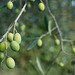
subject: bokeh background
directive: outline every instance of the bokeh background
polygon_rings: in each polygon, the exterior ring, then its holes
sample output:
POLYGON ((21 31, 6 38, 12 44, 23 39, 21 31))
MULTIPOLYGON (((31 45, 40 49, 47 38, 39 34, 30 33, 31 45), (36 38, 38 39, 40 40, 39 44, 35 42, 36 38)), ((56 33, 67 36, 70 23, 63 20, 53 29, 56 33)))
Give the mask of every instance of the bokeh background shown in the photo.
MULTIPOLYGON (((53 60, 57 55, 60 49, 60 45, 57 46, 55 43, 55 35, 59 40, 59 37, 57 31, 57 30, 53 32, 51 36, 49 35, 48 35, 42 39, 43 43, 42 47, 38 47, 37 45, 33 48, 29 50, 27 50, 27 49, 32 42, 38 37, 39 37, 43 34, 47 32, 49 28, 48 27, 49 21, 50 23, 50 29, 52 29, 55 25, 53 20, 49 14, 47 9, 45 0, 43 0, 43 1, 45 5, 45 10, 43 11, 39 11, 38 6, 40 0, 36 0, 33 2, 28 2, 28 4, 25 10, 22 15, 18 21, 18 27, 16 27, 17 31, 21 34, 22 38, 22 43, 21 41, 20 47, 21 47, 19 52, 15 52, 10 49, 10 48, 6 51, 8 51, 8 56, 9 56, 13 57, 16 63, 16 65, 14 69, 8 69, 4 60, 3 67, 4 68, 3 72, 0 66, 0 75, 42 75, 42 73, 39 68, 38 65, 39 63, 44 73, 46 72, 49 66, 51 66, 51 68, 49 72, 48 71, 48 75, 73 75, 74 71, 74 65, 72 63, 73 59, 71 57, 67 56, 61 52, 61 53, 57 59, 55 64, 52 67, 51 64, 53 60), (20 30, 20 28, 23 23, 25 26, 25 30, 23 31, 20 30), (59 62, 60 63, 62 62, 64 65, 64 67, 59 66, 59 62), (37 65, 37 61, 39 62, 37 65)), ((70 39, 75 40, 75 0, 48 0, 49 6, 54 16, 55 16, 58 23, 64 39, 70 39)), ((9 0, 0 0, 0 38, 1 38, 3 34, 7 31, 8 27, 13 23, 15 19, 18 15, 25 2, 25 0, 17 0, 13 2, 14 6, 12 10, 7 9, 7 7, 6 5, 9 0)), ((70 42, 64 42, 64 48, 66 52, 72 55, 75 55, 72 51, 72 47, 70 42)), ((9 32, 13 32, 13 27, 12 30, 9 32)), ((1 63, 1 59, 0 61, 1 63)))

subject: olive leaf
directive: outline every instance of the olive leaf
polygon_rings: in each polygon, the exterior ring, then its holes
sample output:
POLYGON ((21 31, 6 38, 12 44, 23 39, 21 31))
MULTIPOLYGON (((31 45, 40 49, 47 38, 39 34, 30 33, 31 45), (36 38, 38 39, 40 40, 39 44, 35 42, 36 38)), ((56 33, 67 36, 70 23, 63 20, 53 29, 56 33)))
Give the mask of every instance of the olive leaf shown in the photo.
POLYGON ((28 47, 27 50, 29 50, 36 46, 38 39, 34 40, 28 47))
POLYGON ((38 57, 36 57, 36 62, 39 69, 42 74, 44 75, 44 72, 41 65, 38 57))

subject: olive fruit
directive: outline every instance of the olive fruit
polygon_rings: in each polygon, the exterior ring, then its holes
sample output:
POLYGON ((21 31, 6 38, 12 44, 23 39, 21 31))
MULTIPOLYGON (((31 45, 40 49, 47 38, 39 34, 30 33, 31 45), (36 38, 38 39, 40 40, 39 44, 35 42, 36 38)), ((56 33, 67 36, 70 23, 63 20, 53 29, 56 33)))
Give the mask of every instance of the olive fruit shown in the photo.
POLYGON ((75 53, 75 47, 72 48, 73 53, 75 53))
POLYGON ((16 41, 12 41, 10 45, 12 50, 15 51, 19 51, 20 47, 18 43, 16 41))
POLYGON ((45 10, 45 6, 43 2, 40 2, 38 5, 39 10, 44 11, 45 10))
POLYGON ((7 4, 7 8, 10 9, 14 8, 13 7, 13 4, 10 0, 7 4))
POLYGON ((0 45, 0 50, 1 52, 5 51, 5 49, 9 47, 9 43, 4 41, 4 43, 3 41, 0 45))
POLYGON ((18 22, 16 22, 15 25, 15 27, 18 27, 18 22))
POLYGON ((37 42, 37 44, 40 48, 42 45, 42 40, 40 38, 37 42))
POLYGON ((25 27, 25 25, 23 23, 20 28, 21 31, 24 31, 25 27))
POLYGON ((59 65, 60 67, 64 67, 64 63, 60 62, 59 65))
POLYGON ((27 5, 28 8, 31 8, 31 4, 29 2, 27 5))
POLYGON ((8 41, 11 41, 9 42, 13 41, 13 34, 12 33, 8 33, 7 36, 8 41))
POLYGON ((4 57, 4 53, 2 52, 0 52, 0 59, 3 59, 4 57))
POLYGON ((59 45, 60 44, 60 40, 58 39, 55 40, 56 45, 59 45))
POLYGON ((13 58, 9 57, 6 59, 6 64, 8 68, 13 69, 15 66, 15 62, 13 58))
POLYGON ((26 11, 26 9, 24 9, 24 14, 26 11))
POLYGON ((14 38, 14 40, 20 44, 21 42, 21 35, 19 33, 15 33, 14 38))
POLYGON ((16 14, 19 14, 20 11, 17 7, 15 10, 16 14))

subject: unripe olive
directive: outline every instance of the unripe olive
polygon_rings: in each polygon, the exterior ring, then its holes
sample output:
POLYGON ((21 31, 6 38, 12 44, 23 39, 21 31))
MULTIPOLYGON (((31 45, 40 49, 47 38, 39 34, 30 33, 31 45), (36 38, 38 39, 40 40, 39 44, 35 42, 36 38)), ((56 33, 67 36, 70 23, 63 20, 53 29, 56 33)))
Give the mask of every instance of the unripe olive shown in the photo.
POLYGON ((15 27, 18 27, 18 22, 16 22, 15 25, 15 27))
POLYGON ((61 67, 64 67, 64 63, 60 62, 62 63, 59 63, 60 68, 61 67))
POLYGON ((11 41, 9 42, 13 41, 13 34, 12 33, 8 33, 7 36, 8 41, 11 41))
POLYGON ((6 64, 8 68, 13 69, 15 66, 15 62, 13 58, 9 57, 6 59, 6 64))
POLYGON ((3 59, 4 57, 4 53, 2 52, 0 52, 0 59, 3 59))
POLYGON ((14 11, 18 14, 19 14, 20 10, 18 8, 14 11))
POLYGON ((20 47, 18 43, 16 41, 12 41, 10 45, 12 50, 15 51, 19 51, 20 47))
POLYGON ((59 45, 60 44, 60 40, 58 39, 55 40, 56 45, 59 45))
POLYGON ((38 6, 39 10, 44 11, 45 10, 45 6, 43 2, 39 3, 38 6))
POLYGON ((26 9, 24 9, 24 14, 26 11, 26 9))
POLYGON ((18 33, 17 32, 14 36, 14 40, 20 44, 21 42, 21 35, 18 33))
POLYGON ((12 50, 15 51, 19 51, 20 47, 18 43, 16 41, 12 41, 10 45, 12 50))
POLYGON ((37 42, 37 44, 40 48, 42 45, 42 40, 40 38, 37 42))
POLYGON ((10 0, 7 4, 8 9, 12 9, 13 8, 13 4, 10 0))
POLYGON ((24 31, 25 27, 25 24, 22 24, 20 28, 21 31, 24 31))
POLYGON ((6 47, 5 42, 2 42, 0 45, 0 51, 3 51, 1 52, 5 51, 6 47))
POLYGON ((72 48, 73 53, 75 53, 75 47, 72 48))
POLYGON ((31 4, 29 2, 27 5, 28 8, 31 8, 31 4))

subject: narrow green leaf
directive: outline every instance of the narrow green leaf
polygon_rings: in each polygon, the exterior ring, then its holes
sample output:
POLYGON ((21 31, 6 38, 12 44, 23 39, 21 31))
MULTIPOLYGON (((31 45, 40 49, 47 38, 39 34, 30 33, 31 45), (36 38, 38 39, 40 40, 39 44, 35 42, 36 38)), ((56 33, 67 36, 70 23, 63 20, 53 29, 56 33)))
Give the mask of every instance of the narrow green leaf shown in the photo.
POLYGON ((33 35, 38 36, 42 35, 42 33, 30 33, 33 35))
POLYGON ((38 39, 34 40, 28 47, 27 50, 29 50, 36 46, 38 39))
MULTIPOLYGON (((48 21, 48 31, 52 30, 51 29, 51 21, 48 21)), ((50 32, 50 34, 51 34, 51 33, 50 32)))
POLYGON ((46 15, 44 18, 45 25, 47 30, 48 30, 48 19, 46 15))
POLYGON ((42 74, 44 74, 44 72, 41 65, 38 57, 36 57, 36 62, 39 69, 42 74))
POLYGON ((36 68, 36 66, 32 63, 34 62, 30 61, 29 62, 35 71, 36 71, 37 75, 41 75, 40 74, 36 68))

